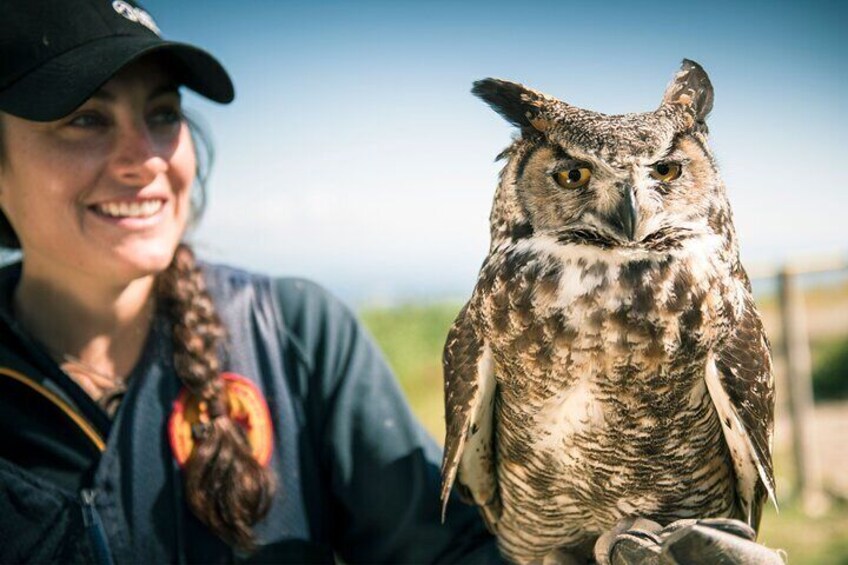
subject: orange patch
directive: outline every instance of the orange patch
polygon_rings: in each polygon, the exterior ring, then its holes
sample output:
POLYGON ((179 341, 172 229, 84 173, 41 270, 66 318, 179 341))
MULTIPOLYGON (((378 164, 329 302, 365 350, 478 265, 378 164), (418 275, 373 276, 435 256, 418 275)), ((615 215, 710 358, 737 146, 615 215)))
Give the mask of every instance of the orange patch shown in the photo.
MULTIPOLYGON (((263 395, 256 385, 246 377, 233 373, 222 373, 225 384, 227 411, 230 418, 243 429, 248 439, 254 458, 263 466, 267 465, 271 456, 273 445, 273 429, 267 404, 263 395)), ((201 402, 192 396, 184 386, 175 401, 168 425, 168 432, 171 449, 178 464, 183 467, 191 455, 195 442, 192 432, 193 426, 206 424, 210 422, 205 401, 201 402)))

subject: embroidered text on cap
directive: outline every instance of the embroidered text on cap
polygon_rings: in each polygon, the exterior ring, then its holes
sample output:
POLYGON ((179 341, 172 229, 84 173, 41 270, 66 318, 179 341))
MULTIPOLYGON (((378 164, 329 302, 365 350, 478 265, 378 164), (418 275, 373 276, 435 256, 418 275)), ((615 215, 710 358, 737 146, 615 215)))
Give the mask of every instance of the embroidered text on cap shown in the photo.
POLYGON ((140 24, 146 27, 158 35, 162 35, 158 27, 150 14, 141 8, 135 7, 123 0, 113 0, 112 5, 113 9, 120 15, 129 20, 140 24))

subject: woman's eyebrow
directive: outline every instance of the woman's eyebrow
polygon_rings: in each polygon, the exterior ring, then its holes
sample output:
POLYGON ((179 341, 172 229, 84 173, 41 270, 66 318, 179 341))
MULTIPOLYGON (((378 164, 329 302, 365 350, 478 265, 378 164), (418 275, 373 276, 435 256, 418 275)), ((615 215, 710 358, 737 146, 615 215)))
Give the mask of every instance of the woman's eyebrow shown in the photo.
POLYGON ((104 88, 100 88, 90 96, 90 99, 95 99, 107 101, 114 101, 116 98, 116 96, 104 88))
MULTIPOLYGON (((179 97, 180 96, 179 85, 176 83, 167 82, 151 90, 147 97, 149 99, 153 99, 164 94, 175 94, 179 97)), ((116 95, 104 87, 98 90, 90 96, 90 99, 94 99, 112 102, 116 100, 116 95)))
POLYGON ((166 83, 152 90, 148 96, 148 99, 152 99, 164 94, 176 94, 179 98, 180 94, 179 89, 179 85, 175 83, 166 83))

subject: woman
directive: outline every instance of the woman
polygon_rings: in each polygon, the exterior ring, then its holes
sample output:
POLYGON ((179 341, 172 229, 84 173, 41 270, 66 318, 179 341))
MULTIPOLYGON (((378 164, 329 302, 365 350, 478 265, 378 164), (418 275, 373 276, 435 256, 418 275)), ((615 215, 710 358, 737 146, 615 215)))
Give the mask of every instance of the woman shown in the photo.
POLYGON ((312 283, 290 279, 276 280, 197 262, 182 238, 197 209, 192 193, 198 161, 195 144, 181 108, 179 86, 184 85, 221 104, 233 100, 232 82, 215 58, 194 47, 161 40, 154 19, 137 4, 122 0, 1 0, 0 5, 0 239, 5 247, 21 249, 23 259, 0 273, 0 561, 211 562, 242 560, 285 562, 346 561, 494 561, 498 554, 472 508, 456 504, 443 527, 438 515, 439 450, 413 420, 384 362, 349 312, 312 283))

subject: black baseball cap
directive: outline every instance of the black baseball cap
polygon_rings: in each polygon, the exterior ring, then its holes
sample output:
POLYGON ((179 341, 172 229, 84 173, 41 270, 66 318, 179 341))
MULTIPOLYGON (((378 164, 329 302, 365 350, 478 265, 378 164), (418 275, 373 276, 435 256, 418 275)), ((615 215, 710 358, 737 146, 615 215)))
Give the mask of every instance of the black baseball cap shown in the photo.
POLYGON ((224 104, 233 101, 234 91, 231 79, 221 64, 208 53, 192 45, 163 40, 154 20, 140 4, 131 0, 0 0, 0 110, 19 117, 36 121, 51 121, 65 116, 78 107, 124 66, 149 53, 164 53, 181 83, 210 100, 224 104))

